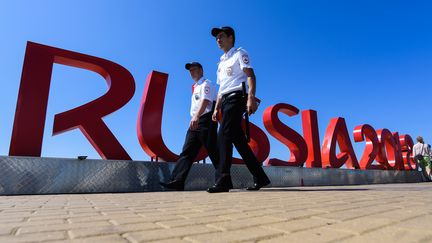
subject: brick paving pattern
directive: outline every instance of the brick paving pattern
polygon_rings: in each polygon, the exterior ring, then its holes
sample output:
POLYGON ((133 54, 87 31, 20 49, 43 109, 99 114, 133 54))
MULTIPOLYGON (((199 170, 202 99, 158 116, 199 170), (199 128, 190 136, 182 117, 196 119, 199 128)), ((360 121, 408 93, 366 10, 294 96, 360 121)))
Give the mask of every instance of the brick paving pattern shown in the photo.
POLYGON ((240 190, 234 190, 228 193, 210 194, 203 191, 139 193, 10 196, 0 196, 0 242, 187 242, 352 242, 432 242, 432 183, 420 183, 416 184, 398 184, 322 187, 270 188, 255 192, 240 190))

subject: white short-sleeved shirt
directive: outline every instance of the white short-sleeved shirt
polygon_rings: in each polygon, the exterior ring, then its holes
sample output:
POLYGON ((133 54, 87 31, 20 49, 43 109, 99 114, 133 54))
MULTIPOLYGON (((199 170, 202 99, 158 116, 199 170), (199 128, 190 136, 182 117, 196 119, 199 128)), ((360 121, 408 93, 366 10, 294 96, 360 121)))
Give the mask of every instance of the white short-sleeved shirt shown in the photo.
POLYGON ((413 153, 412 151, 413 156, 420 154, 424 156, 431 156, 432 154, 431 150, 428 145, 429 144, 426 144, 418 142, 413 147, 413 153))
POLYGON ((210 80, 209 80, 202 78, 200 80, 193 85, 193 92, 191 100, 191 106, 190 113, 191 117, 193 117, 199 109, 202 101, 204 100, 208 100, 210 101, 207 106, 203 113, 201 115, 205 114, 211 111, 213 105, 213 101, 215 101, 216 97, 216 91, 215 87, 210 80))
POLYGON ((244 49, 240 48, 236 49, 237 48, 232 47, 229 51, 221 56, 220 61, 218 65, 217 76, 217 82, 220 86, 219 90, 219 94, 222 95, 235 91, 242 91, 242 82, 247 82, 247 75, 244 73, 243 68, 252 68, 250 59, 248 53, 244 49))

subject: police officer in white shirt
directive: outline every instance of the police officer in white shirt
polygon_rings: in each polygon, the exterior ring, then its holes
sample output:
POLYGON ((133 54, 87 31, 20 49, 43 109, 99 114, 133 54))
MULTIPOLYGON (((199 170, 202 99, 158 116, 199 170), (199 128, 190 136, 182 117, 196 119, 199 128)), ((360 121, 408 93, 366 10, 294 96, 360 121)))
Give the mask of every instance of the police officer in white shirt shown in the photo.
POLYGON ((230 172, 232 162, 233 144, 243 159, 247 167, 254 178, 254 185, 246 190, 258 190, 262 187, 271 183, 256 157, 253 153, 246 140, 245 135, 241 126, 243 115, 246 111, 249 115, 254 114, 257 109, 257 105, 255 97, 256 83, 255 75, 247 52, 243 49, 234 47, 235 41, 235 35, 234 30, 229 26, 218 28, 213 28, 211 33, 216 39, 218 46, 224 53, 221 57, 218 65, 217 76, 217 82, 220 86, 216 103, 216 107, 212 117, 213 121, 217 121, 218 109, 221 108, 222 114, 222 120, 218 135, 218 143, 220 152, 219 179, 213 187, 207 189, 208 193, 227 192, 232 188, 232 182, 230 172), (242 90, 242 82, 246 82, 248 86, 248 93, 247 100, 243 97, 242 90))
POLYGON ((210 158, 216 170, 216 180, 218 180, 218 173, 219 153, 217 149, 217 122, 212 121, 212 115, 214 107, 214 102, 216 98, 216 93, 215 86, 207 79, 203 78, 203 69, 201 64, 197 62, 186 63, 185 68, 189 71, 191 76, 194 81, 190 112, 191 118, 188 131, 187 132, 183 149, 173 171, 169 182, 159 182, 162 186, 179 191, 184 191, 184 182, 201 147, 204 145, 208 152, 210 158))

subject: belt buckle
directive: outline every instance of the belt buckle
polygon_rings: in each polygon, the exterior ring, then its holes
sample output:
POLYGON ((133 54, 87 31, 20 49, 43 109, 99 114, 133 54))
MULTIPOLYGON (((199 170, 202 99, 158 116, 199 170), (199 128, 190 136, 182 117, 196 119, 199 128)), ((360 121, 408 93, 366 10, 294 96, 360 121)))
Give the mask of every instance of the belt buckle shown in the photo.
POLYGON ((241 93, 237 91, 233 91, 233 92, 226 94, 222 96, 222 101, 224 101, 229 98, 232 97, 236 96, 237 95, 241 95, 241 93))
POLYGON ((227 97, 227 98, 235 96, 237 93, 235 92, 230 93, 227 97))
POLYGON ((228 95, 228 97, 232 97, 237 95, 241 95, 241 93, 237 91, 236 91, 232 92, 232 93, 228 95))

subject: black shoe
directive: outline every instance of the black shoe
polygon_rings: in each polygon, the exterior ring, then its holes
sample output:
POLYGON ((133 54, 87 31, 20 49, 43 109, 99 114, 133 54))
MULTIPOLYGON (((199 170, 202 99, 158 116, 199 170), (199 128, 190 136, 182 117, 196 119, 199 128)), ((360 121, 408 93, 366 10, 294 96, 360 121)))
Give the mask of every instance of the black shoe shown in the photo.
POLYGON ((207 189, 207 192, 210 193, 214 193, 229 192, 229 187, 226 187, 215 185, 214 186, 207 189))
POLYGON ((164 182, 159 182, 160 185, 166 188, 173 189, 175 189, 177 191, 184 191, 184 182, 182 181, 172 180, 174 181, 170 181, 166 183, 164 182))
POLYGON ((212 187, 219 187, 223 188, 232 189, 234 188, 233 185, 232 181, 231 176, 227 175, 229 176, 220 177, 220 178, 216 180, 215 185, 212 187))
POLYGON ((267 177, 266 180, 259 181, 255 182, 253 186, 245 188, 247 189, 245 190, 255 191, 259 190, 263 187, 269 185, 271 183, 269 179, 267 177))
POLYGON ((231 180, 227 187, 229 189, 233 189, 234 188, 231 180))

